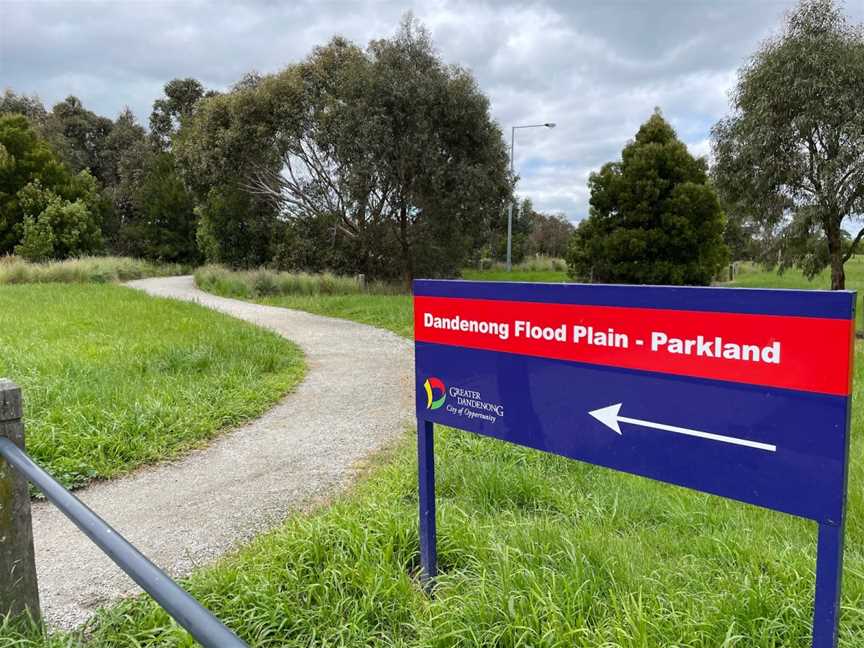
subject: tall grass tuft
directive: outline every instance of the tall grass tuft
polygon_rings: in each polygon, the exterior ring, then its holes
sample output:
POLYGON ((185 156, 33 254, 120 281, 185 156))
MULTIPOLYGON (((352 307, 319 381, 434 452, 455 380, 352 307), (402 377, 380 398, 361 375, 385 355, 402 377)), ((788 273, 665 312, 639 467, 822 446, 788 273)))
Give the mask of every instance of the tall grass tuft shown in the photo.
MULTIPOLYGON (((567 268, 566 260, 560 258, 547 256, 538 254, 538 255, 527 257, 522 261, 513 265, 513 271, 518 272, 566 272, 567 268)), ((502 271, 506 270, 506 263, 499 261, 494 261, 484 260, 482 270, 493 271, 502 271)))
POLYGON ((396 294, 402 292, 401 287, 376 281, 361 283, 358 277, 341 276, 330 273, 313 274, 275 271, 264 268, 246 271, 235 271, 219 265, 206 265, 195 271, 195 282, 201 289, 221 295, 246 299, 256 299, 268 297, 293 295, 306 296, 330 295, 383 294, 396 294))
POLYGON ((179 275, 189 271, 188 267, 178 264, 164 264, 126 257, 86 257, 41 263, 33 263, 14 256, 2 256, 0 260, 0 284, 57 283, 106 283, 127 281, 146 277, 179 275))

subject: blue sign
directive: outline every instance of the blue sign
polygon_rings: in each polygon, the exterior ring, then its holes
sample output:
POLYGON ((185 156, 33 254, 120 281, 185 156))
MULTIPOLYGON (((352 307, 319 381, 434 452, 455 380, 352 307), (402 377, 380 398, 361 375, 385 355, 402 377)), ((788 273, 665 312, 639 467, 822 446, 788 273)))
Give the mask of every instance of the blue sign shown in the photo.
POLYGON ((415 347, 421 507, 421 558, 427 579, 436 574, 434 499, 433 424, 438 423, 595 464, 812 519, 820 524, 813 647, 836 646, 849 444, 855 293, 843 292, 466 282, 423 280, 414 283, 415 347))

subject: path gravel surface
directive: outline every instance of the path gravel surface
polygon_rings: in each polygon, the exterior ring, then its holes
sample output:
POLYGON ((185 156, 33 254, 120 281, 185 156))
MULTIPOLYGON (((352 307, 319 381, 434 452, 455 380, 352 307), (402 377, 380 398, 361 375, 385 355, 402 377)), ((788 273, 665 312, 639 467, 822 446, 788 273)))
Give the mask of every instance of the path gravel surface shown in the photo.
MULTIPOLYGON (((209 562, 253 536, 276 525, 292 512, 300 510, 350 483, 369 456, 388 445, 413 422, 413 352, 410 342, 386 331, 352 322, 214 296, 196 289, 191 276, 139 280, 128 284, 156 296, 189 300, 273 330, 298 344, 305 354, 309 372, 301 384, 262 417, 222 435, 206 447, 179 460, 140 470, 129 476, 96 484, 76 494, 158 565, 177 578, 209 562)), ((50 625, 69 629, 88 619, 98 607, 141 590, 51 505, 40 501, 34 505, 34 533, 43 612, 50 625)))

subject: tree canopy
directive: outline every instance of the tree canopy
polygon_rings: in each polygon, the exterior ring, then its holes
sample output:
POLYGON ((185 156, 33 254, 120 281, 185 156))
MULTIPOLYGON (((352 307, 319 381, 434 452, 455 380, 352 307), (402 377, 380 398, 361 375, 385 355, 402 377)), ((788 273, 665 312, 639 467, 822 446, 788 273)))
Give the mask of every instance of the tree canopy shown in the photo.
POLYGON ((733 112, 714 126, 712 135, 715 161, 713 176, 731 215, 745 228, 749 227, 762 239, 763 259, 771 264, 779 260, 782 267, 796 265, 812 276, 830 264, 832 289, 845 287, 844 263, 856 250, 864 229, 851 242, 844 236, 843 223, 864 215, 864 111, 860 108, 864 91, 864 29, 850 25, 838 6, 831 0, 805 0, 788 16, 782 34, 766 42, 740 71, 737 85, 732 95, 733 112))
POLYGON ((693 157, 658 110, 641 126, 634 140, 623 149, 621 161, 608 163, 590 177, 590 216, 579 225, 573 237, 568 255, 570 275, 578 279, 597 282, 651 284, 708 284, 726 262, 727 250, 723 241, 724 217, 717 196, 708 181, 706 160, 693 157))
MULTIPOLYGON (((211 187, 217 182, 231 192, 241 187, 254 200, 265 200, 273 208, 273 218, 256 226, 269 242, 271 229, 285 229, 287 238, 309 251, 314 247, 343 269, 389 279, 456 274, 492 218, 499 218, 511 190, 505 145, 499 129, 490 117, 488 101, 467 71, 441 63, 426 32, 409 17, 395 38, 374 41, 364 50, 339 37, 317 49, 304 61, 277 74, 242 84, 232 93, 203 100, 178 135, 176 151, 188 175, 211 187), (303 238, 323 236, 314 246, 301 244, 303 238)), ((201 209, 215 250, 223 249, 219 237, 233 237, 233 224, 217 216, 224 201, 210 196, 211 207, 201 209)))
POLYGON ((26 117, 20 114, 0 114, 0 253, 16 252, 33 259, 54 258, 97 251, 101 247, 100 208, 96 181, 86 169, 76 176, 59 160, 46 141, 39 136, 26 117))
MULTIPOLYGON (((13 115, 3 125, 6 148, 0 152, 0 252, 16 251, 31 258, 48 258, 104 248, 112 252, 180 262, 217 261, 240 268, 268 264, 279 268, 366 274, 371 278, 406 281, 416 276, 455 276, 465 263, 496 247, 513 185, 501 130, 490 116, 489 103, 468 70, 442 62, 426 30, 408 14, 396 35, 360 46, 338 37, 276 74, 247 73, 224 93, 211 91, 195 78, 177 78, 165 83, 163 95, 155 100, 147 130, 127 108, 114 120, 97 115, 73 95, 46 110, 38 98, 7 91, 0 98, 0 115, 13 115)), ((567 224, 535 213, 526 202, 520 251, 558 250, 567 224)))
POLYGON ((163 90, 165 95, 155 101, 150 117, 150 129, 153 140, 157 147, 163 150, 170 148, 173 138, 180 126, 182 118, 190 116, 197 104, 205 95, 205 89, 201 82, 193 78, 177 78, 166 83, 163 90))

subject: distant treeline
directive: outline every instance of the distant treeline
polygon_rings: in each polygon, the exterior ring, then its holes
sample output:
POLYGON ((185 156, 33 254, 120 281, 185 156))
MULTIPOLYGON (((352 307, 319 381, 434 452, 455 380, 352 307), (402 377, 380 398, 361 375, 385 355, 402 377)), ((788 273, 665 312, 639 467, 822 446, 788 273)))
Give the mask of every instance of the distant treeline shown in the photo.
MULTIPOLYGON (((248 74, 225 93, 206 89, 197 79, 175 79, 165 84, 164 95, 155 101, 146 129, 127 108, 114 121, 90 111, 74 96, 47 110, 38 98, 6 90, 0 101, 0 254, 14 253, 35 261, 104 252, 181 263, 217 262, 236 267, 270 266, 279 269, 363 273, 371 278, 402 280, 417 276, 453 276, 466 264, 485 258, 503 258, 506 242, 506 206, 514 194, 501 128, 489 117, 489 102, 467 70, 441 62, 424 28, 408 16, 394 38, 373 41, 364 49, 339 37, 313 51, 308 58, 273 75, 248 74)), ((563 255, 573 227, 563 217, 539 214, 524 200, 514 212, 514 256, 517 261, 526 254, 563 255)))

